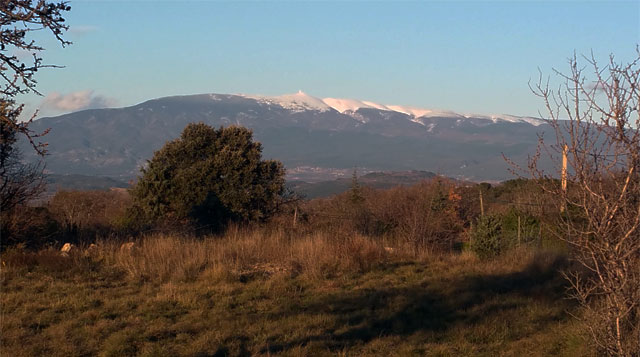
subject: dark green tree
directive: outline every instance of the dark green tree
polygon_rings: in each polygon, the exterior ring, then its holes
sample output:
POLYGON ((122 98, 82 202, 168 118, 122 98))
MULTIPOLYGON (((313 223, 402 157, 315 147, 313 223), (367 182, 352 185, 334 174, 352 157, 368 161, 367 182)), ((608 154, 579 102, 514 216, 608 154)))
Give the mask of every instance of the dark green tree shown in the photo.
POLYGON ((350 201, 355 205, 361 204, 364 200, 364 197, 362 192, 362 188, 359 182, 356 169, 354 169, 352 176, 352 180, 350 190, 350 201))
POLYGON ((142 176, 132 190, 135 206, 143 216, 153 221, 161 219, 170 219, 190 222, 200 226, 208 226, 214 229, 222 227, 230 221, 246 222, 263 220, 269 217, 277 208, 281 196, 284 190, 284 167, 279 161, 261 159, 262 145, 253 140, 251 130, 242 127, 214 128, 202 123, 187 125, 179 138, 169 142, 157 152, 142 171, 142 176))
POLYGON ((486 259, 494 257, 500 254, 505 248, 505 243, 502 237, 502 223, 500 217, 496 215, 479 216, 471 232, 471 241, 470 246, 472 251, 478 255, 481 259, 486 259))

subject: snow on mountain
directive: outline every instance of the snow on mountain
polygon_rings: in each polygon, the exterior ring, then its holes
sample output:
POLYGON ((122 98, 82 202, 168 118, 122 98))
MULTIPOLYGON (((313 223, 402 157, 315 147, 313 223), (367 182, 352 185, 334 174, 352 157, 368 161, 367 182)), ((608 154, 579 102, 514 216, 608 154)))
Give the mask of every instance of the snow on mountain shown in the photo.
POLYGON ((503 115, 493 116, 491 117, 500 120, 512 122, 525 122, 535 126, 538 126, 545 123, 545 121, 541 119, 537 118, 527 117, 522 117, 504 114, 503 115))
POLYGON ((298 112, 309 110, 313 110, 323 112, 331 110, 330 106, 326 104, 320 99, 307 94, 302 91, 299 91, 295 94, 287 94, 279 96, 264 96, 240 95, 246 98, 254 99, 260 102, 272 105, 278 105, 283 108, 298 112))
POLYGON ((388 108, 397 112, 399 112, 415 117, 413 118, 425 117, 429 117, 462 118, 463 116, 454 112, 450 111, 444 111, 419 108, 408 106, 391 105, 387 105, 388 108))
MULTIPOLYGON (((331 98, 320 99, 300 91, 297 93, 278 96, 244 95, 240 95, 243 97, 257 100, 259 102, 271 105, 277 105, 295 112, 300 112, 310 110, 325 112, 333 109, 341 113, 347 113, 353 116, 358 109, 366 108, 397 112, 405 114, 409 116, 411 121, 424 125, 424 122, 419 118, 430 118, 435 117, 444 118, 461 119, 470 118, 490 120, 495 123, 499 122, 526 123, 536 126, 543 124, 545 120, 529 117, 522 117, 504 114, 498 115, 460 114, 452 111, 427 109, 410 106, 392 105, 382 105, 374 102, 351 99, 331 98)), ((213 95, 210 95, 213 100, 220 100, 213 95)))
POLYGON ((361 102, 373 108, 381 110, 392 111, 392 110, 387 107, 387 106, 372 102, 367 101, 363 101, 361 102))
POLYGON ((500 121, 504 121, 514 123, 526 123, 530 124, 534 126, 538 126, 545 123, 543 119, 528 117, 523 117, 510 115, 506 114, 498 115, 487 115, 473 114, 464 115, 465 118, 474 118, 490 120, 496 123, 500 121))
POLYGON ((355 111, 361 108, 374 108, 370 106, 363 103, 362 101, 349 99, 327 98, 323 98, 323 102, 334 109, 341 113, 348 111, 355 111))
POLYGON ((369 108, 388 111, 392 111, 392 110, 383 105, 372 102, 349 99, 329 98, 324 98, 323 102, 331 107, 341 113, 348 111, 356 111, 361 108, 369 108))

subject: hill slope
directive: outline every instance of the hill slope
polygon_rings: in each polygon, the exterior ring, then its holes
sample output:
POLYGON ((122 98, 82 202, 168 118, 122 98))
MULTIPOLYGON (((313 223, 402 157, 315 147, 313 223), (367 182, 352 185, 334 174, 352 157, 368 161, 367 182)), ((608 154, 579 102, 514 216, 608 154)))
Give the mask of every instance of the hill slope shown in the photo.
POLYGON ((88 110, 38 120, 33 123, 33 130, 52 129, 46 139, 49 143, 50 154, 47 158, 47 168, 51 173, 113 176, 127 179, 137 175, 141 166, 167 141, 176 138, 188 122, 203 122, 213 126, 243 125, 253 129, 257 140, 262 141, 266 157, 279 159, 290 169, 306 165, 320 171, 333 168, 346 169, 357 167, 380 171, 397 170, 426 170, 454 177, 484 180, 500 180, 510 177, 502 153, 522 163, 534 150, 538 134, 549 127, 538 119, 509 116, 462 115, 455 113, 330 98, 322 99, 299 93, 280 97, 264 97, 218 94, 209 94, 160 98, 125 108, 88 110))

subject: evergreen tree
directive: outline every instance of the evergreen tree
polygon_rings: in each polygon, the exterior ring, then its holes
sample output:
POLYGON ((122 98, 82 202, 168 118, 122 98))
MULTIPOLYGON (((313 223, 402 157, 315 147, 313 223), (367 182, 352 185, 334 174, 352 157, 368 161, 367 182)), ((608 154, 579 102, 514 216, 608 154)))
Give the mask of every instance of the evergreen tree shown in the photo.
POLYGON ((262 144, 253 141, 251 130, 241 127, 232 127, 216 129, 202 123, 192 123, 186 127, 179 138, 166 144, 163 148, 156 152, 146 168, 142 170, 142 176, 132 191, 136 206, 145 217, 153 221, 163 218, 170 218, 218 228, 230 221, 254 221, 266 219, 274 212, 284 188, 284 168, 280 162, 272 160, 261 160, 262 144))
POLYGON ((357 204, 361 203, 365 200, 364 199, 361 186, 358 180, 357 171, 355 168, 352 175, 352 180, 350 190, 350 199, 352 203, 357 204))

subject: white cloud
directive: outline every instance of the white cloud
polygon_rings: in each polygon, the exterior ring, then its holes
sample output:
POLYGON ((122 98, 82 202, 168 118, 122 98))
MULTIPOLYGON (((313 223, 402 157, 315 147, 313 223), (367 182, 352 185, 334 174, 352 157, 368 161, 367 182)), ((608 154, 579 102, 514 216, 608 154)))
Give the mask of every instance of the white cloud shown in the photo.
POLYGON ((83 90, 64 94, 53 92, 49 93, 42 102, 42 109, 63 112, 77 111, 79 110, 112 107, 118 104, 116 100, 99 94, 95 94, 93 90, 83 90))
POLYGON ((76 25, 74 26, 70 26, 69 30, 69 33, 76 35, 84 35, 88 33, 94 32, 98 30, 98 27, 90 25, 76 25))

